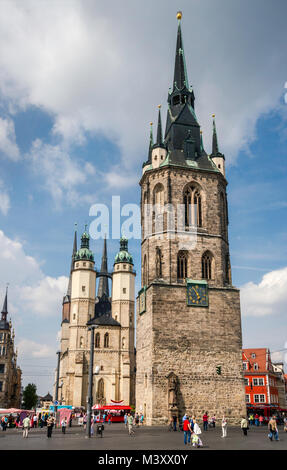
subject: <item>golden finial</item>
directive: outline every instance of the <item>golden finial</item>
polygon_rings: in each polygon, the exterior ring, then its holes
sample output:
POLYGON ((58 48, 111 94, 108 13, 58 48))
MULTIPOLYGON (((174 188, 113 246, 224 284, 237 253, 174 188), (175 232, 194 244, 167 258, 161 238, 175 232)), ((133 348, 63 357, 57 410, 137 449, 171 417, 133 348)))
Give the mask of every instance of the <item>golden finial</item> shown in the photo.
POLYGON ((213 119, 215 116, 215 114, 212 114, 213 119))
POLYGON ((159 110, 161 107, 161 105, 158 105, 159 110))
POLYGON ((204 133, 202 132, 204 131, 200 130, 200 134, 204 133))
POLYGON ((153 124, 153 122, 150 122, 150 126, 154 125, 153 124))
POLYGON ((182 19, 182 13, 183 12, 179 11, 177 13, 177 19, 180 20, 182 19))

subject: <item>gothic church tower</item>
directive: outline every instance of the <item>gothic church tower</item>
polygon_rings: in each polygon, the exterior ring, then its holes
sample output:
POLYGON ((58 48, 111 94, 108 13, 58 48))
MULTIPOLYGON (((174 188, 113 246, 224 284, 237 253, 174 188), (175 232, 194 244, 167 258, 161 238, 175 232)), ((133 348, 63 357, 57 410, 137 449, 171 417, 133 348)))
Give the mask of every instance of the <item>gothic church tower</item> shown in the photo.
POLYGON ((181 13, 179 15, 173 85, 168 95, 168 107, 165 134, 163 138, 160 108, 158 116, 156 143, 151 132, 148 159, 143 165, 143 173, 141 181, 142 255, 142 286, 137 299, 137 349, 136 410, 145 412, 147 425, 165 424, 174 414, 181 417, 186 413, 201 417, 207 409, 211 417, 225 415, 230 422, 237 422, 246 411, 241 355, 241 321, 239 291, 232 284, 229 256, 227 200, 224 155, 219 152, 215 122, 213 124, 213 146, 211 156, 205 152, 200 127, 195 111, 195 97, 193 88, 189 86, 184 54, 181 29, 181 13))

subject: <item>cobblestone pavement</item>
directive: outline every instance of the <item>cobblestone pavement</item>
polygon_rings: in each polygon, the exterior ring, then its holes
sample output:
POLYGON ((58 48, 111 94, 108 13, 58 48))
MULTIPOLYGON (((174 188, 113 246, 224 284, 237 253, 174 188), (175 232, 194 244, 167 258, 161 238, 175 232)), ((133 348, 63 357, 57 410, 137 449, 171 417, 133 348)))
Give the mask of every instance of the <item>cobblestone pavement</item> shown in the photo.
MULTIPOLYGON (((46 429, 31 429, 28 438, 24 439, 20 430, 8 429, 5 431, 0 431, 0 450, 114 450, 187 450, 191 449, 200 452, 201 449, 196 449, 184 444, 183 439, 184 439, 183 432, 177 432, 169 431, 164 427, 145 427, 135 428, 135 435, 129 436, 124 424, 118 423, 106 425, 103 438, 96 436, 89 439, 85 439, 85 432, 82 427, 75 426, 68 428, 64 436, 59 428, 53 430, 52 438, 47 438, 46 429)), ((287 450, 287 433, 283 431, 283 426, 279 426, 279 441, 270 441, 267 436, 268 431, 266 426, 262 427, 252 427, 248 432, 248 437, 244 436, 240 428, 232 427, 228 427, 226 439, 221 437, 221 428, 217 427, 202 433, 201 437, 203 442, 204 449, 209 450, 287 450)))

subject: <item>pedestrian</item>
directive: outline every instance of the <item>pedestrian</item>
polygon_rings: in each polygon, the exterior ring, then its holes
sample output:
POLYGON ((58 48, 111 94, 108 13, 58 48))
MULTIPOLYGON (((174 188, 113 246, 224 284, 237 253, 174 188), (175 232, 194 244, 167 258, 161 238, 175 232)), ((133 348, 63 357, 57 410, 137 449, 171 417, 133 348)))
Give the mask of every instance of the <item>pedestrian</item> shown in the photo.
POLYGON ((222 438, 228 437, 227 436, 227 421, 224 415, 223 414, 222 423, 222 438))
POLYGON ((144 414, 142 413, 140 417, 140 424, 143 425, 144 419, 144 414))
POLYGON ((253 424, 254 417, 253 414, 250 414, 249 417, 249 421, 250 425, 254 425, 253 424))
POLYGON ((93 436, 94 436, 94 424, 96 420, 96 418, 93 414, 91 417, 90 426, 90 435, 93 436))
POLYGON ((185 446, 188 442, 190 445, 191 437, 191 433, 192 431, 191 426, 189 420, 189 418, 186 414, 183 423, 184 441, 185 446))
POLYGON ((177 417, 178 416, 174 415, 172 417, 173 426, 173 430, 176 431, 177 431, 177 417))
POLYGON ((247 430, 249 429, 248 425, 248 421, 247 421, 246 417, 242 417, 241 424, 241 428, 243 431, 244 436, 247 436, 247 430))
POLYGON ((262 426, 263 424, 264 419, 263 415, 260 415, 259 418, 259 425, 262 426))
POLYGON ((87 420, 87 415, 85 414, 83 418, 83 424, 84 430, 86 430, 87 420))
POLYGON ((255 416, 255 425, 258 426, 259 426, 259 416, 257 413, 255 416))
POLYGON ((211 424, 213 428, 215 428, 216 420, 215 416, 214 415, 211 419, 211 424))
POLYGON ((37 428, 38 422, 37 415, 35 414, 33 418, 33 427, 36 428, 37 428))
POLYGON ((23 438, 28 438, 28 432, 30 428, 30 418, 27 416, 26 416, 23 421, 23 438))
POLYGON ((208 413, 207 410, 203 416, 203 425, 204 431, 207 431, 208 429, 208 413))
POLYGON ((194 425, 195 416, 192 416, 192 419, 191 417, 190 421, 191 430, 193 433, 194 425))
POLYGON ((284 423, 284 431, 287 432, 287 417, 284 417, 284 421, 283 419, 284 423))
POLYGON ((126 429, 128 425, 127 423, 128 415, 129 414, 125 413, 124 418, 124 422, 126 429))
POLYGON ((52 432, 54 425, 55 420, 54 419, 53 415, 50 415, 47 419, 47 437, 50 438, 52 437, 52 432))
POLYGON ((139 415, 137 412, 135 415, 135 426, 138 427, 139 427, 139 415))
POLYGON ((192 445, 195 447, 202 447, 203 445, 201 440, 200 437, 199 437, 202 432, 198 424, 197 423, 195 417, 193 420, 193 430, 192 441, 192 445))
POLYGON ((127 420, 128 426, 128 431, 129 435, 135 434, 134 433, 133 428, 133 417, 129 412, 128 414, 127 420))
POLYGON ((67 422, 67 419, 68 418, 64 417, 61 422, 62 432, 64 435, 66 431, 67 422))
POLYGON ((273 440, 273 436, 276 441, 280 440, 279 439, 278 430, 277 426, 276 417, 274 414, 270 420, 268 424, 269 433, 268 436, 271 442, 273 440))

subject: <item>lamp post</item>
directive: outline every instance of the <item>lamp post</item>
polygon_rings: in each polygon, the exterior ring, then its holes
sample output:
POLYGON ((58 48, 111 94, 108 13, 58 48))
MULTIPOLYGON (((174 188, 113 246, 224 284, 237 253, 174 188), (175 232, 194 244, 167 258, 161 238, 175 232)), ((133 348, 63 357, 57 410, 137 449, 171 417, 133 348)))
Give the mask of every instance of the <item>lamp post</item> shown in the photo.
MULTIPOLYGON (((57 369, 56 383, 55 398, 55 402, 57 403, 58 401, 58 396, 59 380, 60 362, 60 358, 61 352, 59 351, 57 351, 58 358, 57 369)), ((55 416, 56 418, 57 409, 57 405, 56 403, 54 408, 55 412, 55 416)))
POLYGON ((88 396, 87 399, 87 417, 86 438, 90 438, 91 436, 91 417, 93 394, 93 377, 94 349, 94 330, 99 327, 97 326, 99 325, 92 325, 87 329, 91 331, 90 352, 89 374, 88 396))

